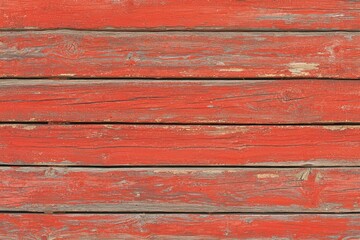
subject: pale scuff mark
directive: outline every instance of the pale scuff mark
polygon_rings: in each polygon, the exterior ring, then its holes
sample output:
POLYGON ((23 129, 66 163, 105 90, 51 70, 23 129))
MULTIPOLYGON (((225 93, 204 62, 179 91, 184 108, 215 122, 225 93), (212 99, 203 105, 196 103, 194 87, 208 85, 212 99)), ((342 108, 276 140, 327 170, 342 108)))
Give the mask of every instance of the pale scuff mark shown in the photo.
POLYGON ((335 50, 333 49, 337 46, 335 45, 331 46, 325 47, 325 49, 329 54, 330 56, 329 57, 331 61, 335 61, 336 57, 335 54, 335 50))
POLYGON ((280 176, 277 174, 257 174, 257 178, 259 179, 270 178, 277 178, 280 176))
POLYGON ((36 126, 34 125, 26 125, 22 126, 22 129, 28 130, 32 130, 36 128, 36 126))
POLYGON ((317 183, 322 182, 320 181, 324 178, 323 177, 321 173, 317 173, 315 179, 315 180, 317 183))
POLYGON ((54 178, 67 174, 67 169, 65 168, 61 168, 49 167, 51 168, 47 168, 44 173, 45 177, 54 178))
MULTIPOLYGON (((130 1, 124 0, 109 0, 110 2, 111 3, 119 5, 128 6, 130 7, 134 5, 135 6, 142 6, 140 5, 145 4, 148 2, 145 0, 134 0, 130 1)), ((163 5, 163 3, 161 0, 161 4, 163 5)))
POLYGON ((245 70, 242 68, 227 68, 225 69, 221 69, 218 71, 225 72, 241 72, 245 70))
POLYGON ((307 169, 304 171, 298 174, 298 180, 302 180, 303 181, 308 180, 308 178, 311 172, 311 171, 310 167, 309 169, 307 169))
POLYGON ((289 67, 289 71, 294 75, 299 76, 305 76, 309 75, 309 71, 318 69, 319 64, 315 63, 314 63, 295 62, 287 65, 289 67))
POLYGON ((69 77, 73 77, 77 75, 70 73, 66 73, 64 74, 60 74, 59 76, 69 77))
POLYGON ((264 78, 273 77, 278 77, 276 78, 281 77, 286 77, 286 74, 280 74, 276 73, 278 74, 258 74, 257 77, 266 77, 264 78))
POLYGON ((323 126, 323 128, 328 130, 335 131, 343 131, 349 129, 354 129, 358 127, 356 126, 323 126))
POLYGON ((35 125, 11 125, 12 128, 21 129, 28 130, 32 130, 36 129, 37 126, 35 125))
POLYGON ((299 14, 292 14, 276 13, 278 14, 273 13, 275 14, 271 14, 265 15, 267 14, 262 14, 261 16, 257 17, 257 20, 264 21, 282 21, 286 23, 287 24, 291 24, 295 22, 301 15, 299 14))
POLYGON ((219 135, 236 134, 245 133, 249 131, 249 128, 246 126, 229 127, 225 127, 221 126, 219 127, 215 127, 207 132, 210 135, 219 135))

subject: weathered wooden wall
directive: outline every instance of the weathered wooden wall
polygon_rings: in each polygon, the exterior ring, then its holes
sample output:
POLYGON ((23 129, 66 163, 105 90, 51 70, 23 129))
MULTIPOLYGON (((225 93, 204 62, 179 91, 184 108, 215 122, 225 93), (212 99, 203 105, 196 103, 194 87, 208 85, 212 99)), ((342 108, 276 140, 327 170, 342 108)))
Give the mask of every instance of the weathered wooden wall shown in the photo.
POLYGON ((316 239, 360 239, 360 0, 306 0, 302 1, 252 0, 120 0, 63 0, 54 2, 46 0, 0 1, 0 239, 8 240, 59 239, 316 239))

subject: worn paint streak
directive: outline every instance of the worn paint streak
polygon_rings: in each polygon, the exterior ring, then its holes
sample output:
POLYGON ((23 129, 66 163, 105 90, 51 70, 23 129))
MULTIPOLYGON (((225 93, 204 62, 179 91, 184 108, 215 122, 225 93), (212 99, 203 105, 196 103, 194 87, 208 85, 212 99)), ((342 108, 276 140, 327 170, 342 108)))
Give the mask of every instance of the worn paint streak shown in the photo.
POLYGON ((360 63, 358 59, 360 52, 360 33, 259 33, 225 32, 221 34, 205 32, 156 32, 152 33, 128 32, 86 32, 62 31, 50 32, 46 31, 34 32, 29 32, 8 32, 0 34, 0 77, 59 77, 63 76, 82 77, 152 77, 161 78, 172 77, 176 78, 189 77, 214 78, 218 77, 229 78, 260 78, 265 76, 282 77, 294 77, 305 76, 311 78, 360 78, 360 63), (326 50, 336 45, 331 52, 326 50))
POLYGON ((22 122, 26 121, 79 122, 143 122, 151 123, 155 122, 170 123, 264 123, 268 124, 277 123, 307 123, 360 122, 360 105, 353 99, 360 99, 360 81, 324 81, 312 80, 236 81, 232 80, 222 81, 203 80, 199 81, 182 81, 102 80, 8 80, 0 80, 0 100, 1 104, 0 121, 14 121, 22 122))
POLYGON ((310 75, 309 71, 313 70, 317 70, 319 64, 315 63, 305 63, 299 62, 301 63, 291 63, 287 66, 289 66, 289 71, 294 75, 301 76, 305 76, 310 75))
POLYGON ((72 239, 76 240, 91 239, 149 239, 149 235, 153 239, 192 239, 196 240, 209 239, 306 239, 357 239, 360 235, 360 215, 351 214, 343 215, 337 214, 329 216, 325 215, 246 215, 236 214, 232 215, 166 214, 123 214, 119 215, 93 214, 82 215, 78 214, 57 215, 41 214, 0 214, 0 239, 22 239, 26 240, 37 239, 72 239))
POLYGON ((309 175, 300 179, 297 177, 305 169, 175 169, 171 168, 153 169, 121 169, 71 168, 64 170, 60 168, 24 168, 0 168, 0 193, 2 197, 0 201, 0 210, 33 211, 142 211, 207 212, 231 212, 236 211, 259 212, 265 211, 272 212, 282 211, 297 212, 319 211, 324 212, 345 211, 354 212, 359 211, 360 195, 360 176, 358 168, 325 169, 313 169, 309 175), (260 176, 279 176, 269 178, 265 177, 257 178, 260 176), (320 173, 321 179, 314 176, 320 173))
POLYGON ((0 163, 5 164, 53 164, 76 165, 97 165, 101 166, 116 165, 220 165, 249 165, 286 166, 290 165, 301 166, 306 164, 324 166, 358 166, 360 153, 360 126, 354 126, 336 131, 327 127, 317 126, 300 127, 296 126, 178 126, 164 125, 159 126, 151 125, 44 125, 28 126, 24 129, 22 125, 0 125, 0 163))
POLYGON ((263 178, 277 178, 280 176, 277 174, 258 174, 257 177, 258 178, 262 179, 263 178))
POLYGON ((189 0, 144 1, 124 0, 106 0, 88 1, 84 0, 70 1, 62 1, 55 4, 45 0, 34 0, 30 2, 18 0, 2 2, 2 13, 0 17, 0 28, 36 29, 47 28, 57 29, 62 28, 91 29, 133 29, 137 28, 150 30, 155 29, 223 29, 234 30, 238 29, 287 30, 299 29, 308 30, 359 30, 360 14, 358 10, 360 6, 359 1, 341 0, 325 1, 327 0, 279 1, 247 0, 238 1, 228 0, 199 0, 195 1, 189 0))

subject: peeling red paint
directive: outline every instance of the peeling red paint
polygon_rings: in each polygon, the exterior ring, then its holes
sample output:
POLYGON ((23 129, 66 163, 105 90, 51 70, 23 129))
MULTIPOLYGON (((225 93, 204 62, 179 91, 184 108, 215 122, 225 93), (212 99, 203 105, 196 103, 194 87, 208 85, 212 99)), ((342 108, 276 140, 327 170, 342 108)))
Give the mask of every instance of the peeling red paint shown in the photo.
POLYGON ((359 53, 360 33, 352 32, 322 33, 295 33, 259 32, 255 33, 233 32, 216 33, 212 32, 91 32, 58 31, 56 32, 38 31, 8 33, 0 33, 1 48, 0 46, 0 77, 103 77, 182 78, 280 78, 284 77, 293 78, 348 78, 357 79, 360 75, 360 64, 358 60, 359 53), (135 56, 129 63, 129 54, 135 56), (339 47, 332 48, 335 44, 339 47))

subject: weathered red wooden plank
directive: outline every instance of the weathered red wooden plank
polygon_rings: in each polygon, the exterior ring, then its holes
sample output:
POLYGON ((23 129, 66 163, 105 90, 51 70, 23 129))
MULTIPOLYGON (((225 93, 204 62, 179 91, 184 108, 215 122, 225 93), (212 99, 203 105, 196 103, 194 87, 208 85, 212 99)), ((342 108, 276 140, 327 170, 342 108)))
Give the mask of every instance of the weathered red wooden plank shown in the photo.
POLYGON ((313 80, 241 81, 146 81, 90 80, 0 80, 0 121, 26 121, 87 122, 143 122, 152 123, 156 122, 169 123, 306 123, 343 122, 360 122, 360 107, 357 99, 360 99, 360 81, 319 81, 313 80))
POLYGON ((343 212, 355 212, 360 210, 360 168, 316 169, 272 169, 240 169, 232 168, 228 169, 160 168, 129 169, 79 168, 10 167, 1 167, 0 172, 0 211, 64 211, 68 212, 77 211, 95 212, 104 211, 126 211, 147 212, 151 211, 172 212, 343 212))
POLYGON ((60 76, 83 77, 172 77, 176 78, 187 77, 261 78, 267 77, 352 78, 360 78, 360 33, 251 33, 231 32, 221 33, 167 32, 143 33, 110 32, 104 33, 65 31, 45 32, 4 32, 0 34, 0 55, 0 77, 53 77, 60 76))
POLYGON ((65 215, 25 214, 0 214, 0 238, 7 239, 72 239, 76 240, 85 239, 165 239, 173 238, 180 239, 279 239, 357 239, 360 234, 360 215, 342 215, 338 214, 334 215, 209 215, 187 214, 113 214, 109 215, 99 214, 77 215, 69 214, 65 215))
POLYGON ((234 29, 252 30, 256 29, 269 30, 291 30, 295 29, 310 30, 359 30, 360 12, 360 5, 359 1, 341 0, 329 0, 277 1, 249 0, 242 1, 226 0, 199 0, 195 1, 189 0, 169 0, 161 1, 157 0, 139 1, 127 0, 117 1, 99 0, 95 1, 79 0, 65 0, 54 2, 46 0, 34 0, 30 1, 18 0, 12 0, 1 3, 0 28, 51 28, 102 29, 134 29, 138 28, 145 29, 234 29))
POLYGON ((97 165, 102 166, 113 165, 251 165, 286 166, 290 165, 341 166, 360 166, 360 126, 285 126, 174 126, 152 125, 47 125, 0 125, 0 163, 5 164, 27 164, 97 165))

